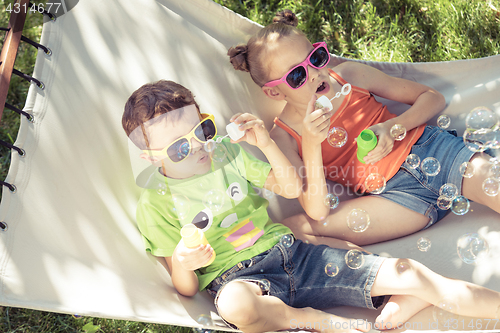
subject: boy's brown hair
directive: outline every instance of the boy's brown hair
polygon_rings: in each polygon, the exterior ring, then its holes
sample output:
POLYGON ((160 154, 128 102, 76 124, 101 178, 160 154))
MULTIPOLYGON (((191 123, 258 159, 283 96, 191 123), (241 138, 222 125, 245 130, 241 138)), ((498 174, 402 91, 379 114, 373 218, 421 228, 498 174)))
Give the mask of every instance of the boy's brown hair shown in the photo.
POLYGON ((128 137, 141 149, 149 149, 149 141, 144 124, 150 120, 161 115, 174 110, 180 109, 188 105, 195 105, 200 114, 199 107, 194 98, 194 96, 190 90, 175 82, 166 80, 158 80, 160 81, 145 84, 135 91, 131 95, 126 102, 122 119, 122 125, 128 137), (141 127, 141 131, 133 131, 141 127), (142 132, 142 135, 134 135, 140 132, 142 132))

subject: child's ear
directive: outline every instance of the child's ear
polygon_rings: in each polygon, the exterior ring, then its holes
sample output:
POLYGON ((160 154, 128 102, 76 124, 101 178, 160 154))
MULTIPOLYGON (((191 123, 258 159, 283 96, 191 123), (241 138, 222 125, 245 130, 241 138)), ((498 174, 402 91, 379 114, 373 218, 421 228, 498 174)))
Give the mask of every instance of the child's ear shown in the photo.
POLYGON ((283 100, 285 97, 285 95, 274 87, 269 87, 263 86, 261 89, 266 95, 272 99, 277 100, 283 100))

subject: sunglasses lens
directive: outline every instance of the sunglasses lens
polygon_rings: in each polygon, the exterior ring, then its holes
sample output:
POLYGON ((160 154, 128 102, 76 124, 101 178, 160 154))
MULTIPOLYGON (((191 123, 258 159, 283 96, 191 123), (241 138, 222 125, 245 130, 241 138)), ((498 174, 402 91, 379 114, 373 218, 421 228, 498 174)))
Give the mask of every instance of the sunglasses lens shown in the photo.
POLYGON ((294 69, 287 75, 286 80, 289 85, 293 88, 297 88, 303 85, 306 80, 306 76, 307 76, 306 70, 303 66, 299 66, 294 69))
POLYGON ((170 158, 173 162, 179 162, 186 158, 189 154, 190 150, 190 145, 188 141, 184 138, 175 142, 167 149, 167 153, 170 158))
POLYGON ((318 68, 324 67, 327 64, 328 60, 328 51, 323 47, 319 47, 310 57, 310 63, 314 66, 318 68))
POLYGON ((205 142, 214 137, 216 133, 214 122, 210 119, 207 119, 204 121, 196 128, 195 133, 196 137, 201 141, 205 142))

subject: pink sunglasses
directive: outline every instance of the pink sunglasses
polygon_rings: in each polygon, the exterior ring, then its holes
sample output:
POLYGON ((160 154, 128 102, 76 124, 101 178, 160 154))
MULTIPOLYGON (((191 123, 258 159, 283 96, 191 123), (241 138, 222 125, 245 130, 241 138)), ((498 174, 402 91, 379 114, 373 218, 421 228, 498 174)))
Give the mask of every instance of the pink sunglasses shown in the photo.
POLYGON ((307 66, 309 65, 314 68, 319 69, 325 67, 328 63, 330 59, 330 55, 328 51, 327 46, 325 42, 321 42, 313 44, 314 49, 312 51, 304 61, 299 64, 295 66, 289 71, 280 79, 271 81, 265 84, 264 86, 272 87, 282 83, 286 83, 289 87, 295 90, 299 88, 307 81, 308 77, 308 73, 307 66))

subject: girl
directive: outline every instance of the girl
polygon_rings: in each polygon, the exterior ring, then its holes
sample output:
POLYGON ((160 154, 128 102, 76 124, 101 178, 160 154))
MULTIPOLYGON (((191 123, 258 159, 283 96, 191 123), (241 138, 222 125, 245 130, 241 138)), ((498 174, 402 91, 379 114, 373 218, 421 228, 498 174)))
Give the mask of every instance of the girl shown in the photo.
POLYGON ((344 62, 332 68, 326 68, 330 58, 325 43, 311 44, 302 32, 296 28, 297 19, 291 11, 279 12, 271 25, 264 28, 249 40, 247 44, 230 48, 228 54, 235 69, 247 71, 269 98, 287 101, 270 134, 298 171, 304 167, 304 191, 298 199, 308 216, 304 214, 289 218, 283 221, 299 238, 313 242, 326 240, 317 237, 325 236, 347 240, 360 245, 370 244, 400 237, 430 226, 446 215, 447 211, 439 209, 436 204, 440 187, 447 182, 455 185, 459 194, 500 212, 500 196, 487 196, 482 189, 482 183, 488 176, 489 156, 472 152, 466 148, 461 139, 440 128, 424 125, 428 120, 443 110, 446 105, 443 95, 430 87, 408 80, 391 77, 372 67, 355 62, 344 62), (372 173, 377 173, 385 177, 388 187, 379 195, 372 194, 340 203, 338 207, 330 212, 330 207, 324 204, 328 192, 325 177, 360 192, 364 190, 365 178, 372 173), (378 140, 377 146, 360 162, 356 156, 357 146, 354 140, 366 127, 374 132, 378 140), (405 161, 409 153, 418 155, 421 161, 430 156, 439 160, 440 171, 435 177, 423 174, 420 168, 412 169, 405 161), (372 222, 365 232, 353 232, 345 221, 354 208, 365 210, 372 222), (386 107, 375 100, 374 95, 411 105, 409 109, 399 116, 389 113, 386 107), (345 129, 348 141, 342 147, 334 147, 326 140, 328 132, 334 127, 345 129), (331 100, 333 109, 324 108, 315 110, 315 100, 323 95, 331 99, 337 95, 342 97, 331 100), (402 141, 395 141, 390 132, 394 125, 401 125, 408 130, 402 141), (469 161, 475 171, 473 178, 462 178, 459 171, 461 164, 469 161))

